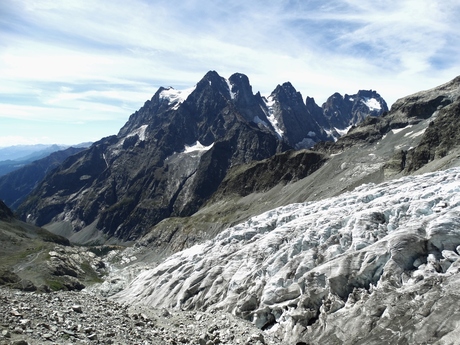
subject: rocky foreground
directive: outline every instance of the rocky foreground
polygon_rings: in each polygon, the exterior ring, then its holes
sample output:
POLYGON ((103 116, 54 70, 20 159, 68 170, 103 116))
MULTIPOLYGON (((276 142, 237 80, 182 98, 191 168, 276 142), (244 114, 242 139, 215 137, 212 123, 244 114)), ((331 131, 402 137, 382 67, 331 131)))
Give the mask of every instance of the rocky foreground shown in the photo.
POLYGON ((48 293, 24 292, 16 290, 0 288, 0 345, 41 344, 157 344, 198 344, 202 345, 223 344, 280 344, 281 342, 257 329, 250 323, 223 312, 208 313, 204 312, 188 312, 164 309, 158 310, 122 305, 89 292, 58 292, 48 293))

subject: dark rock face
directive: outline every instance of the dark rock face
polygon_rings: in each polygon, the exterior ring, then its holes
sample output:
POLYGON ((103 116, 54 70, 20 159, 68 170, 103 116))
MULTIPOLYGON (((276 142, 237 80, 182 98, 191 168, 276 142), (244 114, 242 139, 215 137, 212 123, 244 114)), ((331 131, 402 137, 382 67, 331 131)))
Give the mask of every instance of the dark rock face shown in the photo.
POLYGON ((451 124, 457 123, 460 118, 460 101, 457 101, 439 110, 439 113, 426 130, 419 145, 412 150, 405 152, 407 156, 401 157, 402 167, 409 172, 417 170, 434 159, 444 158, 451 149, 460 145, 460 132, 451 124))
POLYGON ((61 164, 66 158, 83 150, 83 148, 70 148, 55 152, 44 158, 35 161, 27 165, 1 177, 0 178, 0 198, 14 210, 19 206, 33 189, 42 181, 45 176, 61 164))
POLYGON ((431 121, 417 148, 412 149, 407 152, 397 151, 389 164, 394 168, 400 167, 401 171, 405 169, 408 173, 418 169, 436 157, 441 157, 458 144, 458 136, 457 129, 451 124, 456 122, 459 114, 460 84, 460 76, 446 84, 402 98, 396 101, 389 112, 377 117, 370 116, 357 125, 352 127, 347 134, 339 138, 336 143, 326 142, 317 144, 315 149, 321 152, 335 153, 354 146, 366 143, 375 143, 392 130, 398 130, 421 123, 426 120, 431 121))
POLYGON ((377 117, 388 111, 388 108, 385 101, 377 92, 361 90, 356 94, 342 96, 338 93, 333 94, 320 108, 313 98, 307 97, 304 104, 301 94, 288 82, 277 87, 265 102, 265 112, 276 132, 281 136, 295 149, 310 148, 319 142, 335 140, 340 137, 351 127, 365 120, 368 116, 377 117))
POLYGON ((267 100, 266 105, 267 113, 272 115, 272 123, 275 123, 279 133, 283 136, 292 147, 298 148, 306 148, 311 147, 315 143, 322 140, 331 140, 315 119, 310 114, 307 107, 303 101, 300 93, 295 90, 291 83, 287 82, 281 85, 278 85, 267 100))
POLYGON ((319 153, 306 150, 289 151, 275 155, 265 160, 252 163, 246 166, 240 166, 229 172, 229 173, 222 183, 217 193, 217 198, 222 194, 236 194, 241 196, 245 196, 251 193, 266 191, 281 183, 294 182, 305 177, 315 171, 327 161, 326 156, 319 153))

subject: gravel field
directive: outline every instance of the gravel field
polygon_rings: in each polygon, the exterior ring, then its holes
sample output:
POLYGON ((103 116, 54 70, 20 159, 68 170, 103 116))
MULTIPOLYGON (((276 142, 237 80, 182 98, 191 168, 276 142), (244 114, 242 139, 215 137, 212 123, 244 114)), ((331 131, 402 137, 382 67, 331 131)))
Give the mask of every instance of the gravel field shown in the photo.
POLYGON ((254 327, 252 324, 226 313, 213 313, 186 311, 145 309, 141 307, 129 307, 87 292, 71 292, 33 293, 0 288, 0 345, 15 344, 137 344, 197 344, 201 345, 222 344, 280 344, 281 342, 254 327))

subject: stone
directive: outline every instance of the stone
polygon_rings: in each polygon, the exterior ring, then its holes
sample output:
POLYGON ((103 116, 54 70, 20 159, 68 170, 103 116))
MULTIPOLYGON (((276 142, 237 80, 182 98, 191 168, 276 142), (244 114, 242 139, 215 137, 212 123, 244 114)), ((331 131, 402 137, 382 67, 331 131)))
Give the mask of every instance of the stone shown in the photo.
POLYGON ((83 312, 82 309, 81 305, 72 305, 72 307, 71 307, 73 311, 77 313, 81 313, 83 312))
POLYGON ((18 340, 14 341, 10 344, 13 345, 29 345, 29 343, 27 341, 23 340, 18 340))
POLYGON ((93 341, 98 339, 97 334, 95 333, 91 333, 93 334, 88 335, 88 339, 93 341))

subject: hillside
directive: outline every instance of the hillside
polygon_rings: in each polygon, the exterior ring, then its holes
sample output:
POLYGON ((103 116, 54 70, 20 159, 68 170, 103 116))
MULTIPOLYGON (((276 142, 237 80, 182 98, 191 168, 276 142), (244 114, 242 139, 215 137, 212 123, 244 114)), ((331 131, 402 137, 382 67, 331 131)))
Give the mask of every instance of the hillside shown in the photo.
POLYGON ((75 148, 71 147, 66 149, 54 152, 43 158, 38 159, 2 176, 0 176, 0 199, 4 201, 11 209, 15 210, 25 199, 36 186, 44 179, 47 174, 52 172, 56 168, 67 158, 72 155, 84 150, 84 148, 75 148))

